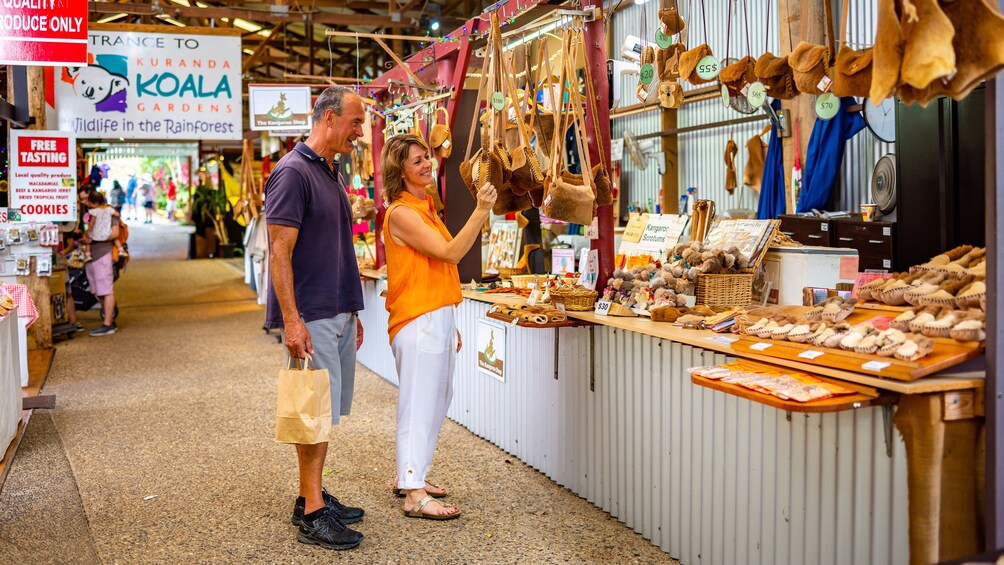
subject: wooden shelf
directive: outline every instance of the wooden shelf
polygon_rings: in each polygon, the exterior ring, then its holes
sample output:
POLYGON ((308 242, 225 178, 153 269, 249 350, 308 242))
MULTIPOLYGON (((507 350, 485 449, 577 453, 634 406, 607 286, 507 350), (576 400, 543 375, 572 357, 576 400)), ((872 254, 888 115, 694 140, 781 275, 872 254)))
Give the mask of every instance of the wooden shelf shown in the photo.
POLYGON ((917 361, 909 362, 890 357, 863 354, 834 348, 826 348, 808 344, 802 344, 785 341, 768 340, 745 335, 732 344, 732 349, 739 355, 754 354, 852 372, 905 381, 913 381, 965 362, 982 354, 983 348, 980 344, 956 342, 952 340, 937 339, 932 353, 917 361), (800 356, 809 351, 820 352, 818 356, 812 358, 800 356), (871 369, 866 365, 870 363, 886 364, 884 367, 871 369), (762 349, 754 349, 754 347, 766 347, 762 349))
MULTIPOLYGON (((539 329, 573 327, 582 327, 594 325, 590 323, 572 319, 567 319, 566 321, 560 322, 550 322, 546 324, 538 324, 522 320, 515 324, 520 327, 539 329)), ((486 317, 501 321, 510 325, 515 318, 494 312, 488 312, 486 317)))
MULTIPOLYGON (((742 352, 731 347, 740 337, 732 334, 717 334, 711 331, 687 330, 670 323, 656 322, 646 317, 629 318, 612 316, 599 316, 592 312, 577 312, 569 311, 568 317, 616 329, 633 332, 704 349, 772 364, 837 379, 845 382, 854 383, 903 394, 922 394, 955 390, 966 390, 984 387, 984 380, 981 375, 969 373, 956 376, 930 376, 913 381, 907 381, 883 378, 878 374, 868 373, 855 372, 813 364, 803 359, 792 360, 767 356, 758 352, 742 352)), ((464 290, 462 294, 465 298, 484 303, 513 305, 522 300, 519 296, 500 294, 487 294, 464 290)), ((877 314, 871 313, 869 319, 877 314)))
MULTIPOLYGON (((894 403, 898 396, 894 394, 870 395, 858 392, 848 395, 838 396, 811 402, 799 402, 782 399, 772 395, 757 392, 741 386, 707 378, 692 374, 691 379, 694 384, 786 411, 806 413, 820 413, 839 412, 877 405, 894 403)), ((844 387, 844 383, 835 380, 829 381, 844 387)))

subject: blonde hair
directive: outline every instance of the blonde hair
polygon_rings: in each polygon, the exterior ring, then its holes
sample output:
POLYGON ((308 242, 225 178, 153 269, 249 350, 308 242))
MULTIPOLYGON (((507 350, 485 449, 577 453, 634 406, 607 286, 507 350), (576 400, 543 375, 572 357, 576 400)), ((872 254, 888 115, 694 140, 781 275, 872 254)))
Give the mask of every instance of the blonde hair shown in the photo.
POLYGON ((408 157, 411 147, 415 145, 419 146, 428 153, 429 148, 425 141, 419 136, 414 134, 401 134, 387 139, 382 150, 380 168, 382 175, 382 195, 386 204, 389 205, 400 197, 401 193, 405 191, 404 178, 404 164, 408 157))

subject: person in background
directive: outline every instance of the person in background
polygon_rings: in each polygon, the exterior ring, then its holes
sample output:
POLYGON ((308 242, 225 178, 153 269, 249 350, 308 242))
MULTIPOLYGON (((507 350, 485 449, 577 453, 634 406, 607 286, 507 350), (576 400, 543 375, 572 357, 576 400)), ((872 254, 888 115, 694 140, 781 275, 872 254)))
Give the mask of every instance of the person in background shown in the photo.
POLYGON ((397 478, 395 492, 404 495, 404 516, 437 520, 457 519, 461 512, 459 508, 435 501, 434 497, 446 496, 446 492, 426 480, 440 431, 452 399, 455 356, 462 348, 462 339, 454 320, 455 307, 462 302, 460 282, 456 265, 479 239, 481 230, 497 197, 496 189, 488 182, 477 192, 477 208, 454 239, 436 212, 432 198, 426 195, 425 187, 434 183, 428 145, 420 137, 409 134, 390 137, 383 149, 380 169, 383 174, 383 198, 388 206, 383 227, 383 238, 386 250, 388 287, 386 305, 389 315, 389 336, 400 381, 397 418, 396 450, 397 478))
POLYGON ((168 175, 166 179, 166 196, 167 200, 166 207, 167 217, 170 222, 175 222, 175 213, 177 205, 177 186, 173 180, 172 176, 168 175))
MULTIPOLYGON (((264 195, 270 255, 270 282, 266 312, 266 328, 282 328, 289 358, 302 359, 310 355, 316 368, 329 370, 332 424, 338 424, 341 416, 350 414, 354 388, 356 350, 362 345, 362 326, 356 313, 365 307, 352 238, 352 212, 336 156, 351 153, 353 141, 361 136, 365 114, 361 98, 347 87, 329 87, 317 98, 312 114, 313 126, 308 138, 281 158, 265 184, 264 195)), ((299 497, 295 500, 291 522, 298 527, 297 541, 334 550, 352 549, 360 544, 364 535, 345 526, 363 519, 364 509, 346 506, 322 489, 322 474, 329 443, 296 445, 299 474, 299 497)))
POLYGON ((93 191, 88 194, 87 203, 89 210, 89 218, 87 222, 87 229, 85 235, 81 241, 85 256, 85 261, 91 261, 93 257, 90 247, 91 241, 107 241, 111 239, 112 227, 112 218, 118 215, 112 207, 108 205, 103 194, 97 191, 93 191))
POLYGON ((135 173, 130 171, 128 174, 129 180, 128 178, 126 189, 126 205, 129 207, 126 209, 127 215, 127 219, 138 219, 138 212, 136 208, 138 182, 135 173))
POLYGON ((139 190, 143 199, 143 206, 145 213, 145 217, 144 224, 153 224, 153 217, 155 201, 155 188, 151 173, 144 173, 142 177, 142 181, 139 187, 139 190))
MULTIPOLYGON (((116 245, 119 234, 119 219, 110 207, 105 207, 110 213, 110 227, 107 239, 100 240, 87 233, 81 241, 90 245, 90 251, 92 260, 86 263, 85 270, 91 292, 101 301, 103 322, 101 326, 90 331, 89 336, 104 336, 116 333, 117 329, 115 321, 115 299, 113 290, 114 274, 112 256, 112 249, 116 245)), ((103 202, 104 198, 100 193, 92 192, 88 197, 89 203, 103 202)))
POLYGON ((120 217, 126 198, 125 192, 119 181, 115 180, 114 181, 107 200, 109 205, 113 208, 120 217))

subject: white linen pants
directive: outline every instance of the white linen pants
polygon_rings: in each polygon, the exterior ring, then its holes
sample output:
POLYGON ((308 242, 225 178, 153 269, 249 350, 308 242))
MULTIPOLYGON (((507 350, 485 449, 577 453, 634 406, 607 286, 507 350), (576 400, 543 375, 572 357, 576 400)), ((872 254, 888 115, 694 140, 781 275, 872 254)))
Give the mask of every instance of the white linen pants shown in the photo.
POLYGON ((399 391, 396 444, 396 455, 398 488, 410 490, 424 488, 427 474, 431 465, 440 429, 445 419, 453 394, 452 382, 455 365, 456 345, 455 307, 451 305, 423 315, 409 323, 400 330, 391 344, 399 378, 399 391))

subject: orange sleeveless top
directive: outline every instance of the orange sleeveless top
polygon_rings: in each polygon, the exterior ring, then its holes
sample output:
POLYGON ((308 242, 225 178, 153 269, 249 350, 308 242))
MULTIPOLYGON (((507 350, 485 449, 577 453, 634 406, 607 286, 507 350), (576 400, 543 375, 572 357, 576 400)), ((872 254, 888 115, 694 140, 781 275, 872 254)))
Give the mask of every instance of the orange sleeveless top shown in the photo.
POLYGON ((386 299, 386 308, 389 313, 389 335, 391 343, 401 328, 422 315, 446 306, 460 304, 462 300, 458 270, 456 266, 429 257, 408 246, 397 245, 391 235, 389 219, 394 210, 402 206, 415 210, 426 224, 443 236, 446 241, 452 241, 452 236, 434 210, 432 198, 428 197, 422 201, 406 191, 388 208, 383 226, 383 239, 386 253, 388 289, 386 299))

